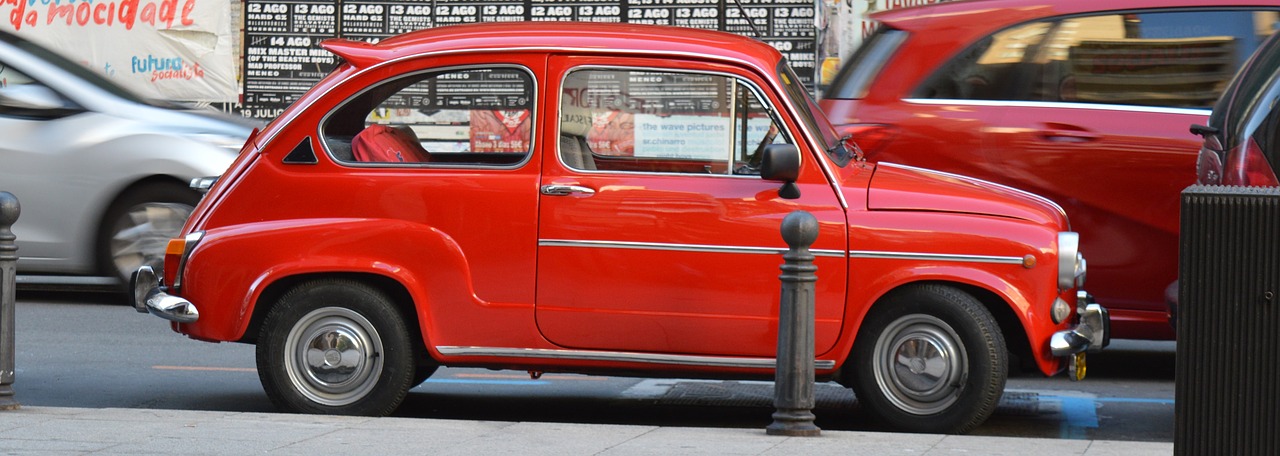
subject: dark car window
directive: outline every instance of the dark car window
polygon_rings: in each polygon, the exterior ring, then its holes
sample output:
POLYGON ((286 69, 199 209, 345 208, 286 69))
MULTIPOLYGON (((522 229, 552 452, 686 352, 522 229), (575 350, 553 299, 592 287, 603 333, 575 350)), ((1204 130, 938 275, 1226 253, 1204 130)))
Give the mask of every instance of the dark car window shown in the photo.
POLYGON ((82 111, 81 107, 45 85, 0 61, 0 116, 33 119, 53 119, 75 114, 82 111))
POLYGON ((849 63, 843 66, 829 87, 822 91, 825 98, 858 99, 865 97, 869 86, 892 55, 907 38, 908 32, 881 25, 859 47, 851 57, 849 63))
POLYGON ((1230 128, 1234 130, 1227 133, 1229 137, 1236 138, 1247 135, 1261 123, 1261 119, 1274 109, 1276 91, 1280 89, 1280 39, 1273 38, 1262 47, 1249 63, 1232 81, 1221 100, 1214 108, 1210 124, 1217 128, 1230 128))
POLYGON ((1280 37, 1274 37, 1266 43, 1233 80, 1221 102, 1216 107, 1209 124, 1223 130, 1224 150, 1236 149, 1243 141, 1251 140, 1273 168, 1280 163, 1280 98, 1280 37))
POLYGON ((521 163, 528 157, 532 146, 534 87, 532 76, 524 68, 508 67, 463 68, 411 74, 379 84, 350 99, 329 115, 322 125, 325 142, 334 158, 342 162, 380 164, 427 164, 434 166, 509 166, 521 163))
POLYGON ((1093 103, 1185 108, 1210 108, 1243 61, 1276 29, 1277 12, 1236 9, 1120 13, 1059 18, 1023 24, 997 32, 960 53, 916 90, 913 96, 919 98, 1093 103))

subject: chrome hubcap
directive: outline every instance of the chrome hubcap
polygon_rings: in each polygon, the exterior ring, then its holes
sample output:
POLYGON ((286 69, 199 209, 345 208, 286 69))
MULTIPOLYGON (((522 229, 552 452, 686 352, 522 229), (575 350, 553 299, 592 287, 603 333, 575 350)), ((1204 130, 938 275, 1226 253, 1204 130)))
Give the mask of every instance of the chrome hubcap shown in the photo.
POLYGON ((109 247, 113 262, 120 277, 128 277, 141 266, 147 265, 158 271, 162 270, 165 249, 169 240, 178 236, 183 226, 193 210, 192 206, 175 203, 147 203, 131 207, 115 224, 109 247))
POLYGON ((327 406, 341 406, 353 403, 367 395, 378 382, 382 368, 382 342, 372 324, 362 316, 349 309, 330 307, 315 310, 303 317, 291 330, 286 341, 286 369, 292 384, 308 399, 327 406))
POLYGON ((879 387, 896 407, 915 415, 928 415, 943 411, 958 399, 958 393, 968 374, 967 356, 958 336, 950 326, 938 318, 921 314, 915 314, 902 317, 890 324, 877 340, 875 348, 874 374, 879 387))

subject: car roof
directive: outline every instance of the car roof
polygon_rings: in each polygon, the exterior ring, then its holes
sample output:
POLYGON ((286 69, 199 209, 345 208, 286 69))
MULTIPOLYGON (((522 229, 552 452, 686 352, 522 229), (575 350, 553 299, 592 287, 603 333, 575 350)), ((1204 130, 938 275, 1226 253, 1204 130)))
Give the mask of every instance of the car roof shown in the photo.
POLYGON ((1276 0, 1051 0, 960 0, 877 12, 870 15, 871 19, 909 31, 975 22, 982 23, 982 30, 990 30, 1040 18, 1096 12, 1128 10, 1207 7, 1277 7, 1276 0))
POLYGON ((403 57, 425 54, 507 50, 553 51, 564 50, 576 53, 640 53, 740 61, 770 72, 782 57, 773 47, 755 39, 729 33, 681 27, 630 24, 550 21, 546 22, 496 22, 438 27, 411 32, 384 40, 376 44, 343 39, 324 40, 320 45, 357 67, 366 67, 403 57))

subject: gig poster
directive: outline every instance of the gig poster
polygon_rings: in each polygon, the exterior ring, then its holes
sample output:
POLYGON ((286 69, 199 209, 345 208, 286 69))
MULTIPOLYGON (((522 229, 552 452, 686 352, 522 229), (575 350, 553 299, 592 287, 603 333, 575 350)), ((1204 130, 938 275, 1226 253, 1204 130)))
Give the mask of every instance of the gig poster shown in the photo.
POLYGON ((318 47, 321 40, 334 37, 376 42, 391 36, 415 30, 456 24, 511 21, 577 21, 658 24, 726 31, 759 39, 780 50, 807 85, 814 74, 817 49, 814 0, 360 0, 246 0, 244 53, 243 110, 245 115, 265 119, 273 118, 325 75, 336 62, 335 57, 318 47))

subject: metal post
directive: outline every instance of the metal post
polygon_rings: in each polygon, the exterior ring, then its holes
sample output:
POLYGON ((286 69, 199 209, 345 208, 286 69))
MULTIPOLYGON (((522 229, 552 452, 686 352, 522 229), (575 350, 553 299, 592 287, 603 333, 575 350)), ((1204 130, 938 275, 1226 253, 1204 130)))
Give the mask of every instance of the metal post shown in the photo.
POLYGON ((13 385, 15 378, 15 342, 16 270, 17 254, 16 237, 10 229, 20 215, 20 206, 16 197, 8 192, 0 191, 0 410, 15 410, 21 406, 14 397, 13 385))
POLYGON ((781 235, 790 248, 783 256, 784 264, 779 268, 784 272, 779 276, 781 283, 777 360, 773 422, 766 429, 768 435, 803 436, 819 436, 821 430, 815 425, 812 410, 815 404, 814 389, 815 368, 814 363, 815 302, 814 298, 817 267, 813 263, 814 257, 807 248, 816 240, 818 233, 818 222, 812 214, 804 211, 795 211, 785 217, 781 225, 781 235))

